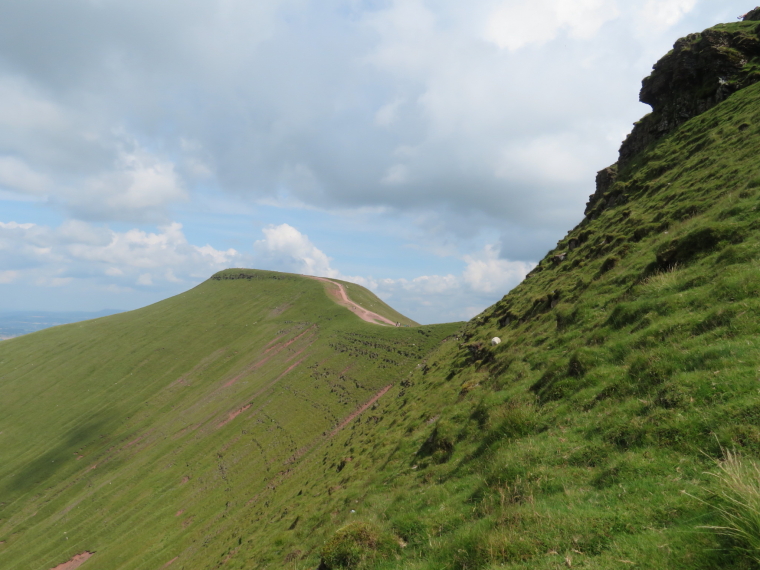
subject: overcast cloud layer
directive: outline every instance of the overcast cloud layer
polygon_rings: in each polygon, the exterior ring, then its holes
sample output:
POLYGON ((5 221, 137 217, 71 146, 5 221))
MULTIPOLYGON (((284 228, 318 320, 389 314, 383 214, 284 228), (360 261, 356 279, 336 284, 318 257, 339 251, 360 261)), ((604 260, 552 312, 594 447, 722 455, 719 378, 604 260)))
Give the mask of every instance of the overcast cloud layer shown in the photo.
POLYGON ((270 0, 255 3, 241 0, 7 0, 0 4, 0 292, 0 309, 129 309, 188 288, 224 266, 248 266, 348 278, 369 286, 403 312, 426 323, 470 317, 505 294, 579 220, 596 171, 614 162, 621 140, 647 108, 636 101, 641 80, 678 37, 736 17, 754 6, 744 1, 682 0, 437 0, 270 0))

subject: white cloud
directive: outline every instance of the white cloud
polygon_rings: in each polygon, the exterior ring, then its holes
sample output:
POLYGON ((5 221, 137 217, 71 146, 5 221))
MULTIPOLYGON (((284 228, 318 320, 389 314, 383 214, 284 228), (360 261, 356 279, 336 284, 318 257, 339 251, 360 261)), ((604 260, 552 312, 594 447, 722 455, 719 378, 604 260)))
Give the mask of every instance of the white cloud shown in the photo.
POLYGON ((24 223, 20 224, 16 222, 12 221, 7 223, 0 222, 0 228, 8 230, 15 230, 19 229, 24 230, 29 230, 35 227, 35 224, 31 223, 24 223))
POLYGON ((150 273, 146 273, 139 275, 139 276, 136 282, 139 285, 145 286, 149 286, 153 285, 152 277, 150 273))
POLYGON ((588 148, 578 137, 565 133, 546 136, 540 136, 528 141, 509 144, 502 149, 496 161, 494 172, 499 179, 515 181, 538 181, 548 184, 561 184, 568 185, 581 182, 586 174, 583 166, 589 154, 593 154, 593 150, 588 148))
POLYGON ((675 25, 681 21, 683 17, 693 10, 697 4, 697 0, 647 0, 643 7, 639 11, 640 24, 641 30, 651 34, 654 31, 661 31, 669 28, 675 25))
POLYGON ((55 278, 45 279, 41 280, 40 282, 43 286, 54 287, 62 287, 69 284, 73 279, 70 277, 53 277, 55 278))
POLYGON ((0 140, 5 148, 14 148, 26 151, 34 151, 29 147, 31 142, 30 138, 35 134, 44 133, 61 142, 54 134, 64 132, 72 127, 72 121, 64 107, 60 104, 51 100, 33 86, 33 80, 6 73, 0 75, 0 101, 4 101, 0 108, 0 140))
POLYGON ((110 241, 105 245, 93 245, 86 243, 71 244, 67 249, 69 254, 75 259, 134 268, 162 268, 183 267, 187 271, 197 264, 199 270, 207 270, 211 268, 222 268, 233 262, 239 255, 235 249, 217 250, 209 245, 199 247, 188 243, 182 230, 182 224, 176 223, 161 227, 159 232, 153 233, 137 229, 132 229, 122 233, 110 231, 110 241))
POLYGON ((425 275, 410 279, 358 279, 347 276, 346 280, 356 282, 372 290, 399 311, 421 322, 431 323, 470 319, 503 296, 523 280, 526 274, 534 267, 534 263, 515 262, 500 258, 500 244, 489 244, 476 254, 462 256, 466 266, 460 275, 425 275), (481 302, 479 306, 472 305, 473 302, 481 302))
POLYGON ((235 258, 238 256, 238 252, 234 249, 222 250, 218 250, 207 244, 207 245, 201 247, 193 246, 196 254, 198 254, 208 263, 220 266, 224 266, 230 263, 235 258))
POLYGON ((209 245, 198 246, 188 243, 180 224, 172 223, 154 232, 133 229, 121 232, 80 222, 69 221, 56 228, 27 223, 0 222, 0 266, 10 268, 5 274, 16 279, 28 273, 32 281, 49 286, 60 286, 68 284, 74 279, 93 279, 121 285, 135 282, 141 285, 153 285, 205 279, 218 270, 241 263, 244 257, 234 249, 218 250, 209 245))
POLYGON ((58 243, 81 244, 92 246, 106 246, 113 240, 113 234, 107 228, 103 227, 94 226, 88 223, 76 220, 67 220, 57 229, 58 243))
POLYGON ((82 188, 77 191, 69 191, 64 199, 68 207, 80 216, 91 219, 142 220, 154 220, 162 215, 169 204, 185 200, 189 197, 176 171, 173 163, 158 158, 139 148, 129 152, 125 151, 120 152, 113 169, 85 180, 82 188))
POLYGON ((499 248, 493 245, 487 245, 479 255, 469 256, 464 256, 467 266, 462 277, 472 290, 481 293, 504 293, 521 281, 536 264, 521 262, 515 262, 499 258, 499 248))
POLYGON ((8 270, 4 271, 0 271, 0 284, 7 284, 12 282, 17 279, 19 274, 18 271, 8 270))
POLYGON ((404 99, 400 98, 396 98, 391 102, 384 105, 375 113, 375 125, 382 127, 387 127, 393 124, 397 119, 400 106, 404 103, 404 99))
POLYGON ((561 31, 567 31, 571 38, 585 40, 594 36, 603 24, 618 17, 619 13, 616 0, 533 0, 529 2, 510 0, 501 1, 491 13, 486 22, 484 37, 503 49, 514 51, 532 44, 541 45, 555 39, 561 31))
POLYGON ((383 183, 389 185, 398 185, 406 183, 409 181, 409 176, 408 167, 402 164, 395 164, 388 169, 382 180, 383 183))
POLYGON ((329 277, 338 277, 339 273, 330 267, 331 259, 313 244, 307 236, 288 224, 284 223, 276 226, 272 225, 263 229, 265 239, 254 242, 254 249, 257 255, 257 263, 261 264, 262 268, 273 269, 310 275, 329 277))
POLYGON ((41 195, 46 193, 50 189, 51 185, 50 181, 44 176, 34 171, 23 161, 15 157, 6 156, 0 158, 0 186, 7 190, 36 195, 41 195))
POLYGON ((179 283, 183 281, 177 277, 172 269, 167 269, 163 277, 167 280, 166 281, 174 283, 179 283))
POLYGON ((458 278, 450 274, 443 276, 438 275, 422 276, 417 277, 409 281, 402 279, 397 282, 407 291, 434 295, 439 294, 448 293, 459 288, 460 284, 458 278))

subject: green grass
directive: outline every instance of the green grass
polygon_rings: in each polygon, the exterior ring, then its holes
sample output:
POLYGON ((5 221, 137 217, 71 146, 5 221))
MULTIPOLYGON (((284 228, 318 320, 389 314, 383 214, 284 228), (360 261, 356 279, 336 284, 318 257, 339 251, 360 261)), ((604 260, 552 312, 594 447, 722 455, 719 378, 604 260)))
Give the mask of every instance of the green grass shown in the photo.
POLYGON ((245 276, 237 279, 212 279, 186 293, 138 311, 51 329, 1 343, 0 351, 0 568, 49 568, 86 549, 97 553, 87 564, 89 568, 159 567, 180 554, 202 567, 213 564, 232 533, 239 541, 250 523, 237 527, 224 524, 240 517, 268 520, 274 514, 266 507, 295 474, 318 464, 335 439, 331 434, 345 418, 414 363, 458 325, 397 329, 366 324, 328 298, 321 283, 296 276, 251 270, 229 270, 214 277, 245 276), (227 526, 227 534, 215 530, 227 526))
POLYGON ((720 525, 705 527, 727 538, 731 543, 732 547, 746 554, 748 558, 760 565, 760 468, 756 462, 743 460, 740 456, 727 450, 724 459, 716 461, 717 470, 711 474, 718 480, 718 489, 714 491, 710 502, 720 521, 720 525))

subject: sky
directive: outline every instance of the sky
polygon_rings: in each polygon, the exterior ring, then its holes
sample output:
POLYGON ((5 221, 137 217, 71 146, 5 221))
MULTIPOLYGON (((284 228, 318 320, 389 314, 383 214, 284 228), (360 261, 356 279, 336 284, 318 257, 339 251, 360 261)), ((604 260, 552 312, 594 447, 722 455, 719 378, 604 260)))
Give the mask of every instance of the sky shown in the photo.
POLYGON ((641 81, 680 36, 738 18, 755 5, 737 0, 467 0, 4 0, 0 5, 0 311, 90 311, 135 309, 185 291, 226 267, 249 267, 341 278, 363 284, 401 312, 424 324, 469 319, 506 294, 581 219, 597 171, 615 162, 621 141, 649 107, 637 101, 641 81))

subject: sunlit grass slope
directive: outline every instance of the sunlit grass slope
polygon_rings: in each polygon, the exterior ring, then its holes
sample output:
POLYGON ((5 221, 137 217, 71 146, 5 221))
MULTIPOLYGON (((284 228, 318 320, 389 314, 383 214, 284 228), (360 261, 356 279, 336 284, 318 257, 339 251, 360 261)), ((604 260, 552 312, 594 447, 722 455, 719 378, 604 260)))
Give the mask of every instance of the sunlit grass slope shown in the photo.
POLYGON ((421 357, 454 329, 453 325, 404 329, 367 324, 326 296, 322 283, 299 276, 252 270, 227 270, 186 293, 140 310, 43 331, 0 343, 0 568, 48 569, 84 551, 94 552, 85 569, 160 568, 174 559, 177 568, 211 568, 220 562, 220 550, 228 551, 231 537, 241 544, 250 526, 258 524, 263 532, 274 528, 268 503, 289 480, 321 463, 325 452, 345 428, 341 422, 377 397, 387 385, 398 384, 421 357))
MULTIPOLYGON (((728 450, 750 461, 760 456, 760 83, 738 92, 649 147, 621 173, 608 193, 619 198, 603 202, 550 253, 521 285, 424 358, 406 379, 377 404, 378 425, 362 422, 336 437, 321 470, 303 475, 304 503, 295 486, 270 504, 284 516, 278 528, 250 526, 249 564, 255 568, 340 568, 457 569, 534 568, 753 568, 757 541, 741 544, 741 534, 713 531, 725 522, 725 477, 709 475, 731 467, 728 450), (496 335, 503 341, 494 348, 489 340, 496 335)), ((758 519, 746 509, 737 510, 752 530, 758 519)), ((758 488, 757 480, 747 480, 735 488, 758 488)), ((750 479, 756 469, 737 470, 750 479)))

